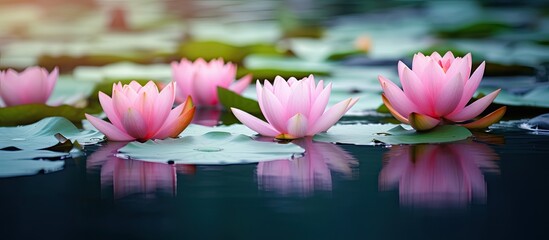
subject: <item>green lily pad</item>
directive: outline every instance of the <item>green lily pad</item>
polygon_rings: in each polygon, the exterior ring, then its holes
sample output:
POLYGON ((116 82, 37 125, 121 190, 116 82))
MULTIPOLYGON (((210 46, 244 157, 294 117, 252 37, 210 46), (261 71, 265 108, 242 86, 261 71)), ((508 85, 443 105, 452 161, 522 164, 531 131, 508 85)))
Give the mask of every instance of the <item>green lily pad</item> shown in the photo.
POLYGON ((376 136, 374 140, 380 141, 387 144, 409 144, 432 143, 437 143, 452 142, 466 139, 473 135, 467 128, 459 126, 453 125, 442 125, 435 128, 431 130, 423 132, 418 132, 414 130, 410 130, 406 129, 401 126, 398 126, 388 131, 387 130, 387 135, 376 136))
POLYGON ((250 129, 244 125, 240 124, 224 125, 211 127, 195 124, 190 124, 178 137, 193 136, 200 136, 210 132, 226 132, 234 134, 240 134, 248 136, 253 136, 257 134, 256 132, 250 129))
POLYGON ((246 56, 253 53, 258 54, 281 55, 274 45, 268 44, 257 44, 242 46, 236 46, 226 43, 214 41, 192 41, 183 43, 179 48, 178 54, 182 57, 192 60, 202 58, 208 61, 217 58, 222 58, 228 62, 232 62, 237 64, 241 64, 246 56))
POLYGON ((252 69, 248 69, 243 67, 239 67, 237 71, 237 78, 240 78, 248 74, 252 74, 255 79, 261 79, 274 80, 276 76, 280 76, 286 79, 293 77, 300 79, 307 77, 311 74, 316 76, 321 75, 328 75, 328 73, 323 71, 303 71, 298 69, 296 70, 289 70, 277 68, 270 68, 252 69))
POLYGON ((58 161, 36 160, 13 160, 1 161, 0 159, 0 178, 7 177, 12 177, 29 175, 33 175, 37 174, 41 172, 48 173, 60 170, 64 167, 64 161, 58 161))
POLYGON ((131 80, 135 79, 152 80, 163 80, 168 81, 172 79, 171 66, 168 64, 150 64, 146 65, 129 62, 120 62, 102 66, 78 66, 74 71, 74 77, 82 82, 100 82, 106 80, 112 80, 127 79, 131 80))
POLYGON ((41 172, 47 173, 60 170, 64 167, 64 161, 56 161, 42 160, 45 159, 61 159, 70 157, 70 153, 49 151, 45 150, 36 150, 14 151, 8 151, 0 150, 0 178, 21 176, 37 174, 41 172))
POLYGON ((399 125, 391 124, 359 124, 355 125, 336 125, 332 127, 326 132, 315 135, 313 139, 314 141, 336 143, 348 144, 363 145, 375 145, 374 139, 378 134, 386 132, 399 125))
POLYGON ((64 152, 60 152, 45 150, 20 150, 12 151, 0 150, 0 161, 17 160, 43 159, 61 159, 66 158, 71 156, 70 153, 64 152))
POLYGON ((466 139, 472 135, 470 131, 463 127, 452 125, 447 125, 439 126, 429 131, 423 132, 418 132, 412 129, 406 129, 400 125, 390 124, 368 124, 364 125, 338 125, 334 126, 325 133, 317 134, 314 138, 315 141, 361 145, 374 145, 378 142, 389 144, 409 144, 432 143, 452 142, 466 139))
POLYGON ((85 108, 79 108, 67 105, 55 106, 50 106, 43 104, 30 104, 26 105, 22 105, 0 108, 0 126, 15 126, 33 123, 45 118, 57 116, 62 117, 72 122, 78 123, 85 118, 84 113, 91 113, 85 108))
POLYGON ((264 119, 261 110, 257 101, 249 98, 244 97, 234 92, 221 87, 217 88, 218 93, 218 97, 220 102, 224 108, 228 111, 232 107, 237 108, 244 111, 249 113, 262 119, 264 119))
POLYGON ((328 60, 340 60, 353 55, 364 55, 366 52, 356 49, 352 42, 344 42, 325 39, 303 38, 295 38, 289 40, 290 50, 298 57, 305 60, 315 62, 320 62, 328 60))
POLYGON ((10 148, 15 148, 23 150, 32 150, 49 148, 64 143, 67 139, 73 142, 77 142, 82 145, 94 144, 104 140, 104 135, 97 131, 89 130, 80 131, 77 127, 68 120, 61 117, 48 117, 29 125, 14 127, 0 127, 0 149, 10 148))
POLYGON ((512 26, 508 24, 500 22, 490 21, 480 21, 473 23, 465 24, 460 26, 449 28, 445 28, 435 29, 434 32, 437 36, 445 38, 484 38, 492 36, 502 32, 511 30, 512 26))
MULTIPOLYGON (((549 108, 549 101, 547 101, 547 97, 549 93, 549 86, 540 86, 533 89, 527 93, 523 95, 516 95, 504 90, 500 92, 494 102, 499 104, 513 106, 522 106, 544 108, 549 108)), ((484 95, 483 93, 490 93, 496 89, 490 88, 482 88, 477 91, 482 93, 476 97, 479 98, 484 95)))
POLYGON ((326 62, 310 62, 294 57, 289 57, 266 55, 255 54, 247 56, 244 60, 244 67, 252 71, 259 69, 279 69, 288 71, 301 72, 315 73, 319 75, 329 75, 330 71, 334 68, 334 65, 326 62))
POLYGON ((248 136, 242 135, 236 135, 224 132, 210 132, 200 136, 191 136, 175 139, 169 139, 152 141, 152 140, 142 143, 136 142, 132 142, 119 150, 118 157, 153 162, 184 164, 220 165, 231 164, 242 164, 283 159, 292 159, 294 155, 303 153, 304 149, 292 143, 283 144, 274 142, 260 142, 255 140, 248 136))

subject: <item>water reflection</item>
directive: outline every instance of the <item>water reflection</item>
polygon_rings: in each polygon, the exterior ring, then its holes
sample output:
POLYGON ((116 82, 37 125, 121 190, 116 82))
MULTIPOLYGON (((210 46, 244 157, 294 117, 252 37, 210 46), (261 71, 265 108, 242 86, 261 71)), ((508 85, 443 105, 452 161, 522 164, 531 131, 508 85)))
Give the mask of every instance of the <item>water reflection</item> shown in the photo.
POLYGON ((358 161, 350 154, 343 149, 336 145, 328 143, 314 142, 309 138, 291 141, 307 150, 304 156, 293 160, 279 160, 259 163, 257 167, 257 176, 259 189, 267 191, 271 191, 281 195, 287 195, 294 194, 302 196, 310 195, 315 190, 332 191, 332 172, 339 173, 346 177, 352 177, 354 167, 358 165, 358 161))
POLYGON ((217 126, 219 122, 222 112, 222 110, 218 108, 197 108, 194 115, 192 122, 192 123, 210 127, 217 126))
POLYGON ((462 208, 473 201, 484 203, 486 199, 486 184, 482 171, 499 171, 496 161, 500 157, 488 145, 472 141, 446 144, 412 145, 393 146, 384 156, 384 165, 379 177, 379 186, 381 190, 387 190, 399 188, 400 205, 424 208, 462 208))
POLYGON ((177 188, 177 173, 190 174, 194 173, 194 166, 188 165, 174 165, 148 162, 118 158, 113 155, 127 143, 123 142, 109 142, 89 156, 87 160, 87 168, 90 172, 96 169, 100 169, 101 187, 103 191, 112 191, 113 199, 118 199, 133 196, 131 197, 153 198, 163 196, 175 196, 177 188))

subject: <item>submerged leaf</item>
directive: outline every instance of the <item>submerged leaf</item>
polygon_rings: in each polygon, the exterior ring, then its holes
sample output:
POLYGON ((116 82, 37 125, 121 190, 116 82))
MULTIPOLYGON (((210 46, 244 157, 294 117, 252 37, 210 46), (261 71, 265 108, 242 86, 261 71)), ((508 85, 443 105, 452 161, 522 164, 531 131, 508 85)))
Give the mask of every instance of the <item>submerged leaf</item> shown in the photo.
POLYGON ((51 117, 43 119, 38 122, 29 125, 14 127, 0 127, 0 149, 3 149, 11 147, 24 150, 39 149, 43 149, 55 146, 61 143, 58 134, 61 134, 64 138, 68 139, 72 142, 78 141, 82 145, 92 144, 103 141, 104 135, 99 132, 92 130, 87 130, 81 131, 67 119, 60 117, 51 117))
POLYGON ((254 140, 250 137, 243 135, 236 135, 224 132, 210 132, 200 136, 189 136, 177 139, 169 139, 143 142, 145 143, 132 142, 119 150, 118 157, 154 162, 182 164, 202 164, 206 165, 223 164, 241 164, 282 159, 290 159, 296 154, 300 154, 304 152, 303 148, 291 143, 285 144, 281 144, 273 142, 261 142, 254 140))

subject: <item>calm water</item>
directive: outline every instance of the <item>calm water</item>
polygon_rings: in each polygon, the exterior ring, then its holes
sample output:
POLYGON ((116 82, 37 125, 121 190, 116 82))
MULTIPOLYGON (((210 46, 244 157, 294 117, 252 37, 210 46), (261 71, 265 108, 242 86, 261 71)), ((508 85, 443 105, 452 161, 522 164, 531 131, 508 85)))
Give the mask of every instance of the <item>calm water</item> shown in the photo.
POLYGON ((323 144, 304 141, 300 143, 309 154, 292 162, 282 161, 243 165, 217 166, 178 166, 146 163, 108 157, 110 151, 117 148, 116 143, 86 148, 87 157, 66 160, 65 169, 55 173, 33 176, 0 179, 1 239, 29 239, 33 238, 60 239, 257 239, 405 239, 543 239, 547 237, 546 218, 548 213, 547 174, 549 167, 549 136, 532 134, 518 129, 497 129, 488 134, 477 135, 476 140, 449 144, 382 147, 323 144))

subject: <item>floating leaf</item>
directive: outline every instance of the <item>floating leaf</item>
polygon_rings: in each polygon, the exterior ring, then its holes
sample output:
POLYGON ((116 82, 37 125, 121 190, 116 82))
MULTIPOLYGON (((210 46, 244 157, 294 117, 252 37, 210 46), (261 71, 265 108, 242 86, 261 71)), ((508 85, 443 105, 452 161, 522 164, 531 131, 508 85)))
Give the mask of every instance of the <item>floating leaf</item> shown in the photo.
POLYGON ((442 29, 438 29, 433 32, 440 37, 447 38, 484 38, 492 36, 502 32, 511 30, 513 28, 510 25, 502 22, 486 21, 478 21, 480 22, 470 23, 455 27, 442 29))
POLYGON ((325 133, 318 134, 313 138, 316 141, 362 145, 374 145, 376 140, 388 144, 408 144, 431 143, 451 142, 465 139, 471 136, 471 132, 465 128, 460 126, 449 125, 439 126, 429 131, 421 132, 417 132, 413 129, 409 130, 400 125, 388 124, 369 124, 365 125, 338 125, 334 126, 325 133))
POLYGON ((85 80, 80 82, 100 82, 109 79, 117 80, 120 79, 127 79, 132 80, 136 79, 151 80, 171 80, 171 66, 168 64, 151 64, 145 65, 128 62, 118 62, 116 63, 98 67, 92 66, 78 66, 74 71, 74 75, 76 79, 85 80))
POLYGON ((67 119, 60 117, 49 117, 29 125, 14 127, 0 127, 0 149, 3 149, 11 147, 24 150, 37 149, 43 149, 55 146, 64 142, 64 139, 68 139, 72 142, 78 141, 81 145, 93 144, 104 140, 104 135, 99 132, 91 130, 87 130, 81 131, 67 119))
POLYGON ((184 164, 203 164, 207 165, 220 164, 241 164, 282 159, 290 159, 296 154, 301 154, 305 151, 300 147, 291 143, 283 144, 272 142, 261 142, 254 140, 250 137, 243 135, 235 135, 224 132, 210 132, 200 136, 189 136, 177 139, 172 139, 149 141, 142 143, 136 142, 132 142, 119 150, 118 157, 154 162, 184 164))
POLYGON ((248 136, 252 136, 258 134, 249 128, 242 124, 234 124, 226 126, 222 125, 223 126, 217 126, 211 127, 195 124, 191 124, 178 136, 182 137, 189 136, 198 136, 203 135, 210 132, 226 132, 234 134, 240 134, 248 136))
POLYGON ((328 72, 322 71, 304 71, 297 69, 292 70, 292 69, 271 68, 251 69, 247 69, 243 67, 239 67, 237 71, 237 77, 239 78, 248 74, 252 74, 255 79, 262 79, 274 80, 275 76, 280 76, 286 79, 293 77, 299 79, 307 77, 311 74, 315 75, 328 75, 328 72))
POLYGON ((257 53, 273 55, 278 55, 280 54, 274 45, 266 44, 254 44, 243 46, 235 46, 231 44, 214 41, 192 41, 183 43, 179 48, 178 53, 182 57, 186 58, 193 61, 199 58, 202 58, 208 61, 220 57, 227 61, 229 61, 237 64, 241 64, 246 56, 253 53, 257 53))
POLYGON ((353 44, 348 42, 336 41, 329 39, 301 38, 294 38, 289 40, 290 46, 291 51, 298 57, 305 60, 315 62, 319 62, 329 60, 339 60, 349 56, 360 54, 364 54, 364 51, 359 50, 355 48, 353 44))
POLYGON ((55 161, 33 160, 13 160, 1 161, 0 159, 0 177, 11 177, 37 174, 41 172, 48 173, 60 170, 64 167, 64 161, 55 161))
POLYGON ((392 124, 359 124, 357 125, 336 125, 332 127, 326 132, 315 135, 313 139, 316 141, 325 142, 348 144, 363 145, 375 145, 374 140, 376 136, 381 133, 384 133, 398 125, 392 124))
POLYGON ((9 107, 0 108, 0 126, 14 126, 28 124, 36 122, 44 118, 48 117, 52 117, 56 116, 65 118, 72 122, 79 122, 85 118, 84 113, 91 112, 87 109, 74 107, 68 105, 54 106, 50 106, 43 104, 28 104, 26 105, 21 105, 9 107))
MULTIPOLYGON (((294 73, 296 78, 303 76, 308 76, 309 74, 320 75, 329 75, 331 70, 335 67, 333 66, 335 65, 324 62, 308 62, 298 58, 294 57, 268 56, 266 55, 248 55, 244 60, 244 67, 253 73, 254 73, 255 78, 264 79, 266 78, 260 78, 253 72, 258 71, 262 71, 267 69, 272 70, 290 72, 294 73)), ((270 78, 265 79, 274 79, 274 75, 270 78)))
POLYGON ((15 160, 41 159, 50 159, 54 158, 59 159, 65 158, 70 156, 70 153, 62 152, 58 152, 46 150, 34 150, 12 151, 0 150, 0 161, 15 160))
POLYGON ((5 177, 11 177, 29 175, 33 175, 42 172, 46 173, 61 170, 64 164, 64 161, 56 161, 40 160, 45 159, 55 158, 57 159, 69 157, 70 153, 48 151, 46 150, 11 151, 0 150, 0 178, 5 177), (41 159, 39 160, 33 160, 35 159, 41 159))
POLYGON ((468 129, 464 127, 453 125, 441 125, 443 126, 438 126, 431 130, 423 132, 418 132, 414 130, 410 130, 406 129, 401 126, 398 126, 388 131, 386 136, 376 136, 375 139, 379 141, 383 142, 387 144, 409 144, 432 143, 440 143, 457 141, 465 139, 473 135, 468 129))
POLYGON ((220 103, 228 110, 232 107, 237 108, 258 117, 264 119, 261 110, 257 101, 249 98, 244 97, 234 92, 224 88, 218 86, 217 90, 220 103))
MULTIPOLYGON (((84 101, 87 97, 91 95, 92 90, 95 86, 95 82, 85 81, 80 81, 80 79, 76 80, 74 77, 66 75, 60 75, 54 89, 48 101, 48 105, 56 106, 64 104, 71 105, 78 105, 79 102, 84 101)), ((85 102, 83 105, 85 106, 85 102)))
MULTIPOLYGON (((516 95, 507 91, 501 91, 500 93, 494 101, 494 103, 497 103, 505 105, 516 106, 525 106, 536 107, 549 108, 549 101, 547 101, 547 97, 549 93, 549 86, 540 86, 533 89, 527 93, 522 95, 516 95)), ((482 93, 486 92, 490 92, 494 90, 493 88, 482 88, 477 91, 482 93)), ((476 98, 478 98, 484 94, 482 94, 476 98)))

